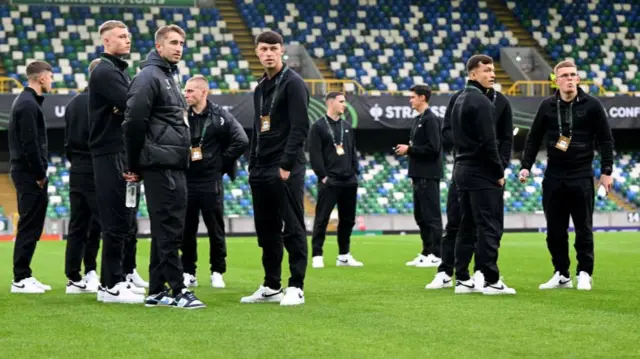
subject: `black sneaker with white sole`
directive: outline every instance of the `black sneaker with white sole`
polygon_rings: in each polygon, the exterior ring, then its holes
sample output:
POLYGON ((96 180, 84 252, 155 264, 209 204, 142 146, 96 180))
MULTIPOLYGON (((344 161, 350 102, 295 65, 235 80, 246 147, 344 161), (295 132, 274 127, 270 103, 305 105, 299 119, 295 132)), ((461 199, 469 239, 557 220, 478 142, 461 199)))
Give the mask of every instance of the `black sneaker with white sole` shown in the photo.
POLYGON ((176 307, 176 300, 170 295, 168 291, 164 291, 153 295, 149 295, 146 299, 144 303, 146 307, 176 307))
POLYGON ((175 297, 176 307, 184 309, 195 309, 204 308, 207 306, 196 297, 194 293, 184 288, 180 294, 175 297))

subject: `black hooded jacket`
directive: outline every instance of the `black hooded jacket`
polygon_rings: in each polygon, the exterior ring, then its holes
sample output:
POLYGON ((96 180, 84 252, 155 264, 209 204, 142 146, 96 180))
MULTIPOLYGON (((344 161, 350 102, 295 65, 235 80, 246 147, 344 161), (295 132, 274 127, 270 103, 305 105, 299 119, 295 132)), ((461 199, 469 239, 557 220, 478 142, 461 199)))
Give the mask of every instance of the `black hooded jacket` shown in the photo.
POLYGON ((144 169, 163 169, 186 170, 189 165, 191 140, 187 120, 187 105, 179 85, 177 67, 164 59, 153 49, 148 55, 146 60, 141 63, 141 70, 131 83, 127 97, 127 105, 123 127, 124 139, 128 162, 129 171, 136 173, 144 169))
POLYGON ((89 128, 88 89, 87 89, 73 97, 66 107, 65 112, 65 142, 64 146, 67 159, 71 162, 71 172, 80 173, 93 173, 93 165, 91 153, 89 147, 89 128))
MULTIPOLYGON (((513 135, 513 121, 511 105, 506 97, 501 93, 493 89, 489 89, 484 93, 494 106, 495 128, 498 145, 498 150, 503 167, 506 169, 509 165, 512 153, 513 135)), ((443 149, 446 151, 455 150, 453 147, 453 135, 451 127, 451 113, 454 105, 458 97, 465 90, 460 90, 453 95, 450 100, 446 110, 442 128, 442 135, 443 149)))
POLYGON ((126 98, 130 80, 129 76, 126 70, 128 66, 127 62, 115 56, 104 53, 100 55, 101 60, 91 73, 89 79, 89 147, 93 156, 99 156, 117 153, 122 153, 124 149, 121 126, 124 119, 124 113, 126 106, 126 98))
POLYGON ((553 96, 547 98, 540 104, 529 133, 520 168, 530 170, 535 161, 539 149, 542 143, 546 147, 548 161, 545 176, 557 179, 569 179, 588 178, 593 176, 593 161, 595 148, 597 144, 601 153, 601 173, 607 175, 611 175, 614 161, 614 142, 609 123, 604 108, 598 99, 585 93, 582 89, 578 87, 578 93, 575 99, 570 103, 563 101, 559 95, 559 91, 553 96), (572 137, 566 152, 555 148, 561 132, 565 136, 572 137), (569 128, 569 111, 571 111, 572 122, 571 131, 569 128), (562 130, 558 128, 558 113, 559 111, 562 130))
POLYGON ((192 147, 201 147, 202 159, 198 161, 192 161, 187 172, 187 179, 189 184, 204 183, 210 184, 210 180, 219 180, 226 172, 233 181, 235 179, 237 167, 237 160, 245 151, 249 145, 249 140, 243 128, 231 113, 214 103, 207 101, 207 105, 204 111, 199 114, 194 113, 190 107, 189 112, 189 118, 192 147))

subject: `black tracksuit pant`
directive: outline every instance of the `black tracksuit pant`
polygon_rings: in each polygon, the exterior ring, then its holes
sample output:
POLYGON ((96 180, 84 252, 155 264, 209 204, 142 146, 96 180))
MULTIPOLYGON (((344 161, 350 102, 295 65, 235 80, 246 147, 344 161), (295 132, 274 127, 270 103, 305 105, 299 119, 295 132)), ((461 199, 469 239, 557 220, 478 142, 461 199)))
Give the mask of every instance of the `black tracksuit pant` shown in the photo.
POLYGON ((259 246, 263 249, 262 262, 265 273, 264 283, 263 285, 276 290, 281 288, 281 277, 283 254, 283 246, 287 249, 291 276, 288 282, 288 286, 303 289, 308 257, 308 247, 304 217, 304 180, 305 170, 304 166, 299 165, 291 171, 290 176, 286 181, 281 180, 278 165, 266 167, 259 166, 254 167, 250 172, 249 182, 251 186, 254 210, 254 220, 259 246))
POLYGON ((327 227, 331 213, 337 204, 338 214, 339 219, 337 231, 337 236, 339 251, 340 255, 348 254, 350 250, 350 238, 355 222, 357 198, 357 184, 349 185, 328 185, 321 182, 318 185, 318 194, 312 239, 312 256, 323 256, 323 245, 325 241, 327 227))
MULTIPOLYGON (((456 240, 461 218, 460 207, 458 195, 458 190, 454 180, 453 179, 450 183, 447 196, 446 213, 447 211, 447 221, 441 243, 441 259, 442 261, 438 269, 438 272, 445 272, 448 276, 453 276, 455 261, 455 250, 456 240)), ((475 257, 474 272, 479 270, 478 263, 478 257, 476 254, 475 257)), ((474 232, 474 242, 475 240, 475 230, 474 232)))
POLYGON ((149 271, 150 279, 149 294, 157 294, 165 290, 168 283, 174 295, 179 294, 184 287, 183 280, 183 270, 179 252, 182 242, 187 204, 187 185, 185 171, 165 169, 161 170, 142 170, 145 188, 145 193, 150 219, 152 236, 149 271))
POLYGON ((95 188, 95 182, 93 173, 78 173, 72 171, 70 175, 70 216, 66 246, 65 261, 65 273, 68 279, 76 282, 82 280, 81 271, 81 265, 84 258, 85 270, 85 274, 96 269, 96 258, 99 247, 100 235, 101 228, 99 222, 99 218, 97 207, 95 188))
POLYGON ((440 181, 435 179, 413 178, 414 217, 419 228, 423 245, 422 254, 426 256, 432 254, 437 257, 441 257, 441 250, 440 246, 442 237, 442 220, 440 200, 440 181))
POLYGON ((468 268, 475 250, 477 257, 477 262, 485 278, 485 282, 493 284, 499 280, 499 270, 497 265, 500 243, 503 232, 504 211, 503 196, 504 190, 497 183, 483 182, 488 184, 474 188, 479 180, 466 171, 463 166, 456 166, 454 170, 454 178, 458 186, 458 192, 461 215, 461 219, 455 246, 455 265, 456 279, 464 281, 470 279, 468 268), (477 245, 474 236, 474 231, 477 237, 477 245))
POLYGON ((101 283, 103 287, 110 288, 125 280, 125 275, 132 272, 135 267, 135 259, 137 239, 135 235, 137 231, 136 216, 137 208, 127 208, 125 204, 126 192, 126 182, 122 175, 125 169, 124 163, 125 159, 124 153, 118 153, 93 157, 94 172, 99 216, 102 229, 102 258, 101 283))
POLYGON ((223 198, 224 199, 222 179, 210 181, 213 185, 209 188, 205 190, 201 185, 188 185, 188 197, 184 230, 183 242, 181 247, 182 255, 181 259, 184 272, 195 275, 197 266, 197 238, 200 214, 201 212, 208 233, 210 246, 209 254, 210 268, 211 273, 216 272, 222 274, 226 272, 226 249, 223 198))
POLYGON ((30 266, 37 244, 43 231, 48 203, 48 198, 47 187, 41 189, 36 182, 36 175, 26 172, 12 171, 10 175, 16 189, 19 218, 17 225, 17 233, 14 246, 13 263, 14 281, 18 282, 33 275, 30 266))
POLYGON ((554 270, 568 278, 570 267, 568 232, 570 216, 573 220, 575 231, 575 241, 574 245, 577 255, 577 266, 576 275, 582 270, 592 276, 594 265, 594 246, 592 229, 593 225, 594 197, 594 184, 592 178, 585 178, 561 180, 545 177, 543 181, 543 207, 547 223, 547 246, 551 255, 554 270))

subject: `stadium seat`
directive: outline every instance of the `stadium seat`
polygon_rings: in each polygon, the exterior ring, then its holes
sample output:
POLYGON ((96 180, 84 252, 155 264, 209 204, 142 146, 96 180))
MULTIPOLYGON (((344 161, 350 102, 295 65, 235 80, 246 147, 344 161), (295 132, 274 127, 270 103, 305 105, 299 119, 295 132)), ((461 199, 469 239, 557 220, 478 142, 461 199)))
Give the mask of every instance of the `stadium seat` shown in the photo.
POLYGON ((563 2, 551 0, 542 0, 533 2, 508 1, 507 5, 530 33, 556 62, 569 58, 575 61, 583 79, 591 80, 603 86, 607 91, 614 92, 640 91, 640 77, 637 60, 640 53, 640 3, 636 1, 626 2, 617 2, 610 0, 563 2))
POLYGON ((325 59, 338 78, 358 80, 367 90, 392 91, 406 91, 416 81, 432 84, 434 89, 442 91, 457 91, 464 86, 464 62, 474 53, 483 52, 499 60, 501 46, 517 46, 517 40, 487 7, 485 1, 473 0, 456 0, 447 4, 438 2, 413 2, 408 0, 354 1, 275 2, 266 0, 235 0, 254 36, 266 29, 277 29, 283 34, 286 43, 302 43, 313 57, 325 59))
POLYGON ((214 8, 178 8, 138 7, 122 8, 90 6, 0 5, 0 49, 0 53, 12 55, 2 57, 4 70, 26 86, 25 69, 27 64, 34 60, 47 60, 54 68, 54 87, 58 93, 72 93, 87 86, 87 69, 89 64, 103 50, 97 29, 103 22, 114 18, 121 19, 127 24, 132 35, 132 53, 128 59, 130 76, 136 75, 139 64, 154 47, 154 33, 159 26, 173 22, 186 30, 187 38, 183 59, 178 65, 183 81, 196 74, 202 74, 218 88, 247 89, 257 85, 249 70, 247 61, 242 58, 238 47, 221 18, 218 10, 214 8), (225 76, 230 68, 233 76, 225 76))

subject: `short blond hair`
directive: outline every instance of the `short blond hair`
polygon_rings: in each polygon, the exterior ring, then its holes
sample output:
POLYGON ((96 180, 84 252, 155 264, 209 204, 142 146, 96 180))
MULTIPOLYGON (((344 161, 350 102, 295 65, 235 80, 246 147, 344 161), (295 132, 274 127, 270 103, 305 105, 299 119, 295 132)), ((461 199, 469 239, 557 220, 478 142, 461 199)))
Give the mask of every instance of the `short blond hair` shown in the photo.
POLYGON ((559 62, 554 68, 554 74, 558 75, 557 74, 557 71, 562 68, 571 68, 569 67, 577 68, 576 64, 571 60, 566 60, 559 62))
POLYGON ((199 75, 195 75, 187 80, 186 83, 193 82, 200 82, 204 83, 207 88, 208 88, 209 83, 205 76, 198 74, 199 75))
POLYGON ((116 28, 120 28, 127 29, 129 28, 121 21, 117 20, 109 20, 100 25, 99 29, 99 33, 101 36, 106 32, 116 28))
POLYGON ((184 40, 186 40, 186 34, 184 30, 180 27, 177 25, 174 24, 170 25, 166 25, 161 27, 156 31, 155 36, 155 42, 157 43, 164 39, 167 35, 167 34, 171 32, 175 32, 179 34, 183 39, 184 40))

